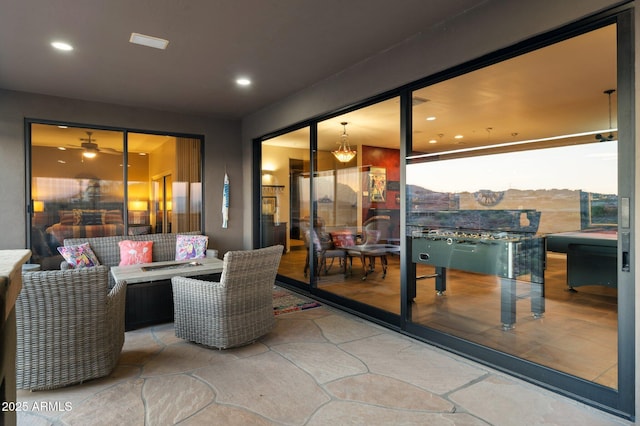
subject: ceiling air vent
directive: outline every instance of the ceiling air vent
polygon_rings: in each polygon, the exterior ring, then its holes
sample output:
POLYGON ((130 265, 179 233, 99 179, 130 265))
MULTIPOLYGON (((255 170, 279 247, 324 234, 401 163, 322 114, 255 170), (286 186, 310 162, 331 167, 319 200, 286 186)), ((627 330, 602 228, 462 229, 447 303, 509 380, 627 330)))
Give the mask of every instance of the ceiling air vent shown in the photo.
POLYGON ((169 41, 161 38, 146 35, 138 33, 132 33, 129 41, 132 43, 145 46, 163 50, 167 48, 169 41))

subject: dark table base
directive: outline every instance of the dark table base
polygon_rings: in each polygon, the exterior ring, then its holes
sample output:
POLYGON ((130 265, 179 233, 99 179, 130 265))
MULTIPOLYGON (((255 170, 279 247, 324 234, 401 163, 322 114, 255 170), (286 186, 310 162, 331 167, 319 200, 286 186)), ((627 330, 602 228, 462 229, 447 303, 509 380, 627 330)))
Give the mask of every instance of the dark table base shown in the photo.
POLYGON ((613 232, 568 232, 548 235, 547 240, 547 250, 567 254, 567 283, 569 290, 574 291, 575 287, 590 285, 600 285, 612 288, 617 288, 617 233, 613 232))
MULTIPOLYGON (((131 284, 127 285, 127 289, 125 313, 125 330, 128 331, 151 325, 166 323, 174 321, 174 309, 172 287, 171 280, 160 280, 151 282, 131 284)), ((216 281, 220 279, 220 273, 193 277, 201 280, 216 281)))

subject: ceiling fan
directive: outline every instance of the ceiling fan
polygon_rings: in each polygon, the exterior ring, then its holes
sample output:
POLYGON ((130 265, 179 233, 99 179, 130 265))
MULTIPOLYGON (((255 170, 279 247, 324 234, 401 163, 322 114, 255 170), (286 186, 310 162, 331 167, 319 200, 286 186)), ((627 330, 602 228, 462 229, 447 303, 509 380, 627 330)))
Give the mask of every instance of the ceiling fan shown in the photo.
POLYGON ((97 143, 95 139, 92 139, 93 132, 87 130, 87 138, 80 138, 81 143, 80 146, 76 145, 67 145, 69 148, 74 149, 82 150, 82 156, 85 158, 94 158, 99 153, 103 153, 117 155, 122 155, 122 153, 112 148, 99 148, 97 143))

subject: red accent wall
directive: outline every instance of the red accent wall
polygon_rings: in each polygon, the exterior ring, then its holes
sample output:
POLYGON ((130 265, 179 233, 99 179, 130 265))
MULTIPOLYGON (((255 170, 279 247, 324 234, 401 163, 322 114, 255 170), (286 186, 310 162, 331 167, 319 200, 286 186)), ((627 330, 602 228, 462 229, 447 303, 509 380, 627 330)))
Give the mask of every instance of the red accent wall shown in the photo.
MULTIPOLYGON (((366 146, 362 145, 362 166, 382 167, 386 169, 386 176, 387 186, 389 181, 394 181, 398 182, 400 179, 400 155, 399 150, 395 149, 366 146)), ((369 209, 371 208, 382 209, 399 209, 400 205, 396 200, 399 195, 399 191, 391 191, 387 189, 386 194, 385 202, 370 202, 368 196, 363 196, 363 220, 367 218, 369 209)), ((368 175, 363 175, 366 177, 362 185, 363 191, 368 191, 368 175)))

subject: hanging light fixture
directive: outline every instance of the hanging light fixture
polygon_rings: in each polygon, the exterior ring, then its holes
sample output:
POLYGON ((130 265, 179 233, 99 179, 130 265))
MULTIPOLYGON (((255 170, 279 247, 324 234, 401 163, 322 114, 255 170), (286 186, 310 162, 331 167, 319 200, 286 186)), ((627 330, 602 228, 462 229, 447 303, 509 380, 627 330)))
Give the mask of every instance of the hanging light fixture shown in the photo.
POLYGON ((356 151, 351 149, 350 145, 348 141, 348 136, 346 132, 346 128, 347 122, 340 122, 343 127, 343 132, 340 138, 340 147, 336 150, 332 152, 336 159, 341 162, 346 163, 352 160, 356 155, 356 151))
POLYGON ((99 151, 98 146, 94 141, 96 140, 91 137, 93 132, 87 130, 87 138, 80 138, 81 142, 81 147, 83 150, 82 157, 91 159, 95 158, 100 150, 99 151))
POLYGON ((614 140, 615 137, 613 133, 612 122, 611 113, 612 115, 611 98, 611 94, 615 92, 615 89, 608 89, 603 92, 603 93, 608 95, 609 120, 609 126, 610 132, 608 136, 605 136, 601 134, 598 134, 595 136, 597 140, 601 142, 610 141, 614 140))
POLYGON ((98 151, 97 147, 87 147, 82 154, 84 158, 95 158, 98 152, 98 151))

